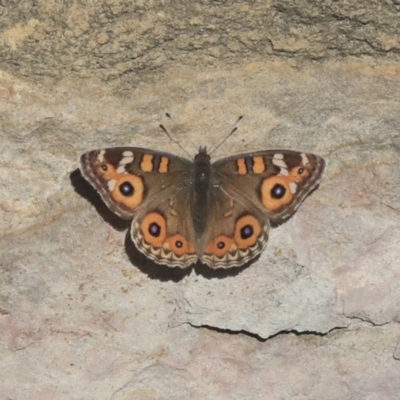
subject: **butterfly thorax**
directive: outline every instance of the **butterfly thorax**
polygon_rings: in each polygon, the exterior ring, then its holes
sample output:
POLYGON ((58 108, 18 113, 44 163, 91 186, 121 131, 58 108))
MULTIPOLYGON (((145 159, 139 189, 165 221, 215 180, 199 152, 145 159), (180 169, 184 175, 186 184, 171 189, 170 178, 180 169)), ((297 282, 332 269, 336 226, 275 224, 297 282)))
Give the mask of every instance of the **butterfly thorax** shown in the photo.
POLYGON ((209 214, 208 210, 209 206, 209 193, 211 169, 210 157, 205 148, 200 147, 199 152, 194 159, 194 172, 193 176, 194 196, 192 207, 193 212, 192 217, 195 231, 199 238, 205 230, 207 223, 207 217, 209 214))
POLYGON ((194 188, 197 193, 206 193, 209 187, 211 170, 210 157, 207 153, 206 148, 200 148, 199 153, 195 156, 194 163, 194 188))

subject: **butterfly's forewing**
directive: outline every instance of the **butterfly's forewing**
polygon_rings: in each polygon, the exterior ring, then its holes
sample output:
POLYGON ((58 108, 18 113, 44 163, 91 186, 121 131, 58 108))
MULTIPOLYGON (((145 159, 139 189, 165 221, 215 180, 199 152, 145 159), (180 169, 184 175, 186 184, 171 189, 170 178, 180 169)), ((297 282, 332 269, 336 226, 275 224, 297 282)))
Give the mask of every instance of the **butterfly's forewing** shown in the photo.
POLYGON ((238 196, 243 195, 267 215, 268 219, 274 224, 278 224, 291 217, 303 200, 321 181, 326 164, 323 158, 314 154, 287 150, 269 150, 242 154, 220 160, 213 164, 216 171, 215 173, 222 187, 238 196))

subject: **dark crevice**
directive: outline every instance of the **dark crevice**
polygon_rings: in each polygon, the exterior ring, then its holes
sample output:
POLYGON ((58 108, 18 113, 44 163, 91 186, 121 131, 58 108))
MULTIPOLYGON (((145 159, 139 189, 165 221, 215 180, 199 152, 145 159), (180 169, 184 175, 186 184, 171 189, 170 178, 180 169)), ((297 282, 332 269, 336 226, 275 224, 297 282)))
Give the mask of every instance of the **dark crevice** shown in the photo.
POLYGON ((326 332, 308 331, 298 331, 293 329, 289 330, 283 330, 276 333, 266 338, 262 337, 257 334, 243 330, 238 331, 226 329, 219 328, 204 324, 200 325, 196 325, 187 321, 188 325, 194 328, 201 329, 205 329, 213 331, 220 333, 232 335, 237 335, 242 334, 257 340, 263 343, 280 335, 287 335, 292 334, 296 336, 314 336, 323 337, 329 335, 332 331, 342 330, 347 328, 347 326, 340 327, 340 326, 332 328, 326 332))

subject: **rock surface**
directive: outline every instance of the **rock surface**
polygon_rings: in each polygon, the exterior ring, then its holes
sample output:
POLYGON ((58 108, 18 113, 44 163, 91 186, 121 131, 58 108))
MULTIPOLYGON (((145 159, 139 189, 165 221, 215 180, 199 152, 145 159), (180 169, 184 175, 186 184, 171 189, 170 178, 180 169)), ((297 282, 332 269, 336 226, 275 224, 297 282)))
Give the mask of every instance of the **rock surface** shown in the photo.
POLYGON ((1 6, 0 117, 0 336, 1 398, 8 399, 307 399, 397 399, 400 388, 400 252, 400 77, 398 19, 399 3, 389 3, 301 2, 295 7, 288 2, 181 5, 173 2, 150 6, 110 0, 83 6, 76 2, 67 6, 57 2, 1 6), (125 145, 152 148, 185 155, 157 126, 162 122, 182 146, 194 155, 199 145, 215 146, 230 130, 240 114, 245 116, 237 132, 215 153, 215 158, 242 151, 270 148, 300 149, 325 156, 329 165, 320 187, 306 200, 292 219, 271 231, 268 247, 257 262, 246 269, 214 272, 201 267, 185 271, 147 265, 133 254, 126 239, 125 225, 112 216, 98 199, 85 190, 83 180, 76 171, 78 156, 89 149, 125 145))

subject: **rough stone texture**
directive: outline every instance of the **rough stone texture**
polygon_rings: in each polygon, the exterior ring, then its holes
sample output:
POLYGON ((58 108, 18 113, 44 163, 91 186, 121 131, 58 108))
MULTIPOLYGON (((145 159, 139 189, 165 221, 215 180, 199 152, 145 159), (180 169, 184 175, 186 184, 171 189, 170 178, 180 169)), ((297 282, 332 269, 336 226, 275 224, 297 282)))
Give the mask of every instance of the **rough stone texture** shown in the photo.
POLYGON ((397 399, 400 388, 400 252, 400 79, 398 15, 400 4, 394 2, 269 2, 137 3, 110 0, 101 2, 6 2, 0 4, 0 233, 0 398, 9 399, 322 399, 397 399), (269 246, 258 261, 245 270, 215 272, 202 268, 186 271, 149 266, 130 249, 124 228, 86 188, 76 170, 79 153, 104 146, 134 145, 183 153, 157 126, 163 122, 183 147, 195 154, 192 144, 213 146, 226 135, 239 115, 245 116, 237 132, 217 151, 216 158, 244 150, 286 147, 314 152, 328 159, 328 168, 321 186, 305 201, 291 221, 271 231, 269 246), (164 117, 165 112, 172 114, 172 122, 164 117))
POLYGON ((61 2, 52 0, 43 2, 23 1, 6 1, 0 5, 0 25, 2 29, 0 40, 3 44, 0 54, 0 66, 32 81, 47 79, 61 79, 66 76, 95 77, 105 81, 119 80, 119 91, 130 90, 126 85, 130 82, 154 81, 157 74, 182 65, 203 69, 209 67, 225 68, 273 58, 293 59, 293 63, 301 63, 306 60, 320 60, 353 56, 370 56, 398 61, 400 51, 400 35, 398 27, 399 1, 374 2, 362 1, 355 2, 339 1, 311 1, 271 0, 266 2, 234 1, 204 1, 196 3, 169 0, 151 2, 126 0, 80 1, 61 2))

